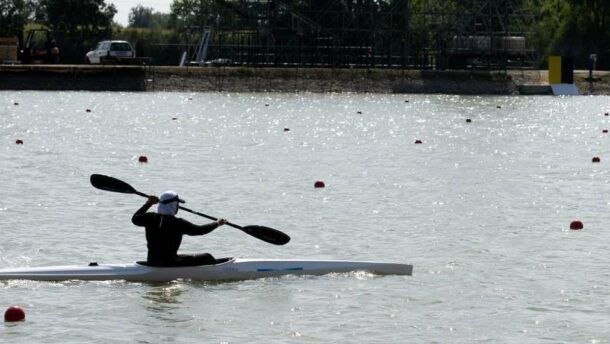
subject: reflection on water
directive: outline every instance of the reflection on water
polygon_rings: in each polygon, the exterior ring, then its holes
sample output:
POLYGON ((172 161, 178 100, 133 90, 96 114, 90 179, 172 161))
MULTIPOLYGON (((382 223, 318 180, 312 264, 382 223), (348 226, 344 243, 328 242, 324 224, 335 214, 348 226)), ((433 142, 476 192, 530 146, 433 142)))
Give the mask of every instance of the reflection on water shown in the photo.
POLYGON ((182 296, 188 288, 183 284, 179 282, 170 282, 172 283, 154 284, 148 284, 149 288, 143 292, 142 297, 144 299, 145 305, 144 306, 153 318, 164 321, 168 321, 176 323, 190 320, 190 318, 186 319, 183 319, 175 313, 183 306, 182 296))
POLYGON ((150 317, 165 323, 184 324, 181 326, 200 326, 202 310, 208 310, 207 303, 207 295, 214 294, 214 291, 220 289, 224 291, 233 290, 239 285, 235 283, 222 283, 202 281, 181 280, 165 283, 143 283, 140 290, 141 298, 144 302, 144 307, 148 312, 150 317))
POLYGON ((142 296, 146 304, 146 308, 154 314, 154 316, 160 319, 172 319, 175 321, 172 316, 174 310, 180 307, 182 303, 181 298, 186 289, 182 283, 176 282, 166 284, 150 285, 150 289, 146 290, 142 296))

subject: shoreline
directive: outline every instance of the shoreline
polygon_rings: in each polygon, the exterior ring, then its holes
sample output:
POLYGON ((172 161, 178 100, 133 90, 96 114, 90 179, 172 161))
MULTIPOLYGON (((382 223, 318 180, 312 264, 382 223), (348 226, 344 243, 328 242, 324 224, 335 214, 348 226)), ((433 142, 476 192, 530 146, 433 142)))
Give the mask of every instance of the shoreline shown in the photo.
MULTIPOLYGON (((101 91, 125 91, 240 92, 301 92, 324 93, 332 92, 371 93, 491 95, 545 94, 548 84, 548 72, 543 70, 473 71, 431 71, 384 69, 335 69, 301 68, 200 67, 88 65, 0 65, 0 90, 78 90, 101 91)), ((610 71, 595 71, 593 79, 588 79, 589 71, 574 71, 574 81, 581 95, 610 95, 610 71)))

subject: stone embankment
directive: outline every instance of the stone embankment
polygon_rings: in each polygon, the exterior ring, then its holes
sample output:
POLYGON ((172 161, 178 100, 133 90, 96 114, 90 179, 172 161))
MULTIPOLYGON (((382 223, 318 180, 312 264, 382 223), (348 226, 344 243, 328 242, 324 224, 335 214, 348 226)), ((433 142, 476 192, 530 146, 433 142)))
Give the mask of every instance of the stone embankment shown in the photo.
MULTIPOLYGON (((118 66, 59 65, 15 65, 0 67, 0 90, 78 90, 101 91, 187 91, 194 92, 217 91, 246 92, 350 92, 373 93, 430 93, 484 95, 507 95, 531 92, 542 94, 548 82, 546 71, 531 70, 505 71, 424 71, 377 69, 338 69, 290 68, 209 67, 118 66)), ((581 94, 610 94, 610 72, 596 72, 591 80, 587 71, 576 71, 575 82, 581 94)))

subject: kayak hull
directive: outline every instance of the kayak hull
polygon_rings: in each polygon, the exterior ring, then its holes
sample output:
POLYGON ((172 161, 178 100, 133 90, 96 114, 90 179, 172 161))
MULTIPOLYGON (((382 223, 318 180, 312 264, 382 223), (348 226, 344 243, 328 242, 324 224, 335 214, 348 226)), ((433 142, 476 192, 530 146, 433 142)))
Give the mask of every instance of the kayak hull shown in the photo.
POLYGON ((219 264, 177 267, 152 267, 137 263, 125 264, 91 264, 87 266, 71 265, 61 266, 20 268, 0 270, 0 280, 10 280, 14 279, 50 281, 81 280, 115 280, 138 281, 169 281, 179 279, 184 279, 208 281, 244 280, 287 275, 320 275, 356 271, 365 271, 381 275, 411 275, 413 267, 407 264, 361 261, 323 260, 256 259, 249 259, 231 258, 219 264))

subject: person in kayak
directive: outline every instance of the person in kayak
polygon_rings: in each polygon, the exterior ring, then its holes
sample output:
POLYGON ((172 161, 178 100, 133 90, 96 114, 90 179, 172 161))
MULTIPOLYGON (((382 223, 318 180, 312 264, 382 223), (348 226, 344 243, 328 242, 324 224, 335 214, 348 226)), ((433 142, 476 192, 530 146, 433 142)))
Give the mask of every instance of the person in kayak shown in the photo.
POLYGON ((218 227, 225 224, 226 220, 222 219, 205 225, 197 225, 176 216, 179 208, 179 203, 184 203, 174 191, 167 191, 158 196, 150 196, 144 205, 136 211, 132 218, 132 223, 137 226, 145 227, 148 251, 147 264, 153 266, 188 266, 210 264, 216 263, 216 259, 209 253, 187 255, 177 253, 184 235, 196 236, 208 234, 218 227), (147 212, 149 208, 158 203, 157 212, 147 212))

